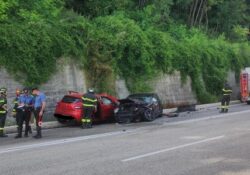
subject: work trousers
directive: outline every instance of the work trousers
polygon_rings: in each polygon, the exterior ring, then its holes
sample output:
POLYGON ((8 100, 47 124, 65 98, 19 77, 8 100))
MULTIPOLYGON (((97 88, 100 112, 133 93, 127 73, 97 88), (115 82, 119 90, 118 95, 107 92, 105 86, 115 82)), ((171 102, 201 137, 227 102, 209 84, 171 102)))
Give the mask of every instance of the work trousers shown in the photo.
POLYGON ((37 134, 38 136, 42 136, 41 131, 42 128, 41 127, 43 115, 39 116, 40 110, 41 112, 41 107, 36 108, 34 110, 34 114, 36 122, 36 126, 37 134))
POLYGON ((83 110, 82 125, 84 127, 91 128, 92 126, 92 117, 95 110, 95 109, 94 105, 93 107, 84 107, 83 110))
POLYGON ((230 101, 230 95, 223 95, 221 102, 221 112, 228 112, 230 101))
POLYGON ((26 110, 19 108, 21 109, 17 109, 16 119, 18 127, 17 129, 18 131, 18 135, 21 136, 22 136, 23 127, 23 123, 25 123, 25 133, 26 137, 28 135, 29 127, 30 115, 30 111, 26 111, 26 110))
POLYGON ((3 114, 0 114, 0 135, 1 137, 4 133, 4 128, 6 119, 7 113, 3 114))

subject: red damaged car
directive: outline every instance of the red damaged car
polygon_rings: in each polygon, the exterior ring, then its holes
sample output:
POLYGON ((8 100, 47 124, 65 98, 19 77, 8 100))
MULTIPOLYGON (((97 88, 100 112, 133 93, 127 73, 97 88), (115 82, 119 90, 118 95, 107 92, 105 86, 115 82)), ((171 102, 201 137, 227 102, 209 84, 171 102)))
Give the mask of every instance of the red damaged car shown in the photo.
MULTIPOLYGON (((78 122, 81 122, 81 118, 83 114, 83 103, 82 98, 83 94, 76 92, 70 91, 69 94, 64 96, 60 102, 58 102, 55 110, 54 115, 60 123, 65 123, 69 121, 74 120, 78 122)), ((107 94, 96 94, 97 100, 98 100, 96 113, 94 114, 93 121, 96 122, 103 121, 114 120, 114 111, 117 107, 119 102, 118 101, 116 97, 111 96, 107 94)))

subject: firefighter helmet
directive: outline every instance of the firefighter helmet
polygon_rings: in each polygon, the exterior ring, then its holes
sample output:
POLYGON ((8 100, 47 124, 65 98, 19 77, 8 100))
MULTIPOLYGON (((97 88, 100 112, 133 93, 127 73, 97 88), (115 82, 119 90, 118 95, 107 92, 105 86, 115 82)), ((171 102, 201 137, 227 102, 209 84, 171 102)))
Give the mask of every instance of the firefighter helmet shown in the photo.
POLYGON ((90 93, 94 93, 94 89, 93 88, 89 88, 88 91, 90 93))

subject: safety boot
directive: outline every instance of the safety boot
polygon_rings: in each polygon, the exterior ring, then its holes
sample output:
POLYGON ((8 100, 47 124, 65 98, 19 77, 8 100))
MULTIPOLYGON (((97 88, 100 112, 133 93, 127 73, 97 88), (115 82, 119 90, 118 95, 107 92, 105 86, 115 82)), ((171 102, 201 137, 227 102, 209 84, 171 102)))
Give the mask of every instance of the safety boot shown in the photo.
POLYGON ((22 127, 20 128, 21 127, 17 127, 17 136, 16 134, 15 139, 22 138, 22 127))
POLYGON ((82 129, 86 129, 87 128, 87 124, 85 122, 83 123, 82 123, 81 127, 82 129))
POLYGON ((31 135, 32 133, 32 129, 30 125, 28 127, 28 131, 31 135))
POLYGON ((42 138, 41 129, 39 126, 37 129, 37 134, 32 138, 38 139, 42 138))
POLYGON ((92 124, 91 123, 87 123, 86 128, 89 128, 87 129, 92 128, 92 124))
POLYGON ((28 133, 26 133, 25 132, 24 137, 28 137, 28 133))
POLYGON ((2 131, 0 131, 0 137, 8 137, 8 135, 7 135, 2 131))
POLYGON ((6 134, 0 134, 0 137, 8 137, 8 135, 6 134))

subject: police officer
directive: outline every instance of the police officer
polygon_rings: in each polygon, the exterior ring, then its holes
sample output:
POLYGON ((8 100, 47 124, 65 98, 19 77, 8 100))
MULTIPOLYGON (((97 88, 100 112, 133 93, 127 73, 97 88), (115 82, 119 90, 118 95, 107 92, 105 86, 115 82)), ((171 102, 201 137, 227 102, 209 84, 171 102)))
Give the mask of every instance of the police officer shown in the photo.
POLYGON ((230 100, 231 95, 232 91, 232 89, 227 82, 224 84, 224 88, 222 89, 223 97, 222 95, 221 106, 221 113, 226 112, 228 112, 230 100))
POLYGON ((28 88, 24 88, 23 90, 23 94, 20 96, 19 100, 19 104, 20 104, 17 108, 18 113, 17 117, 18 125, 18 136, 17 134, 16 138, 21 138, 22 136, 22 132, 23 124, 25 121, 25 132, 24 136, 27 137, 28 137, 28 133, 30 129, 31 128, 29 124, 31 115, 31 113, 33 106, 33 97, 30 95, 29 94, 28 88))
POLYGON ((44 93, 42 92, 37 88, 33 88, 32 91, 33 96, 34 94, 34 112, 36 123, 37 134, 33 137, 37 139, 38 139, 42 138, 41 129, 42 119, 44 112, 46 104, 45 99, 46 101, 46 97, 44 93))
POLYGON ((83 111, 82 122, 82 126, 83 130, 85 128, 91 128, 92 126, 92 116, 96 109, 97 101, 96 96, 95 98, 94 90, 89 88, 87 93, 83 95, 82 100, 83 98, 83 111))
POLYGON ((8 109, 7 108, 7 97, 6 99, 7 93, 7 89, 5 88, 0 88, 0 137, 6 137, 8 136, 4 133, 4 129, 7 113, 8 109))

